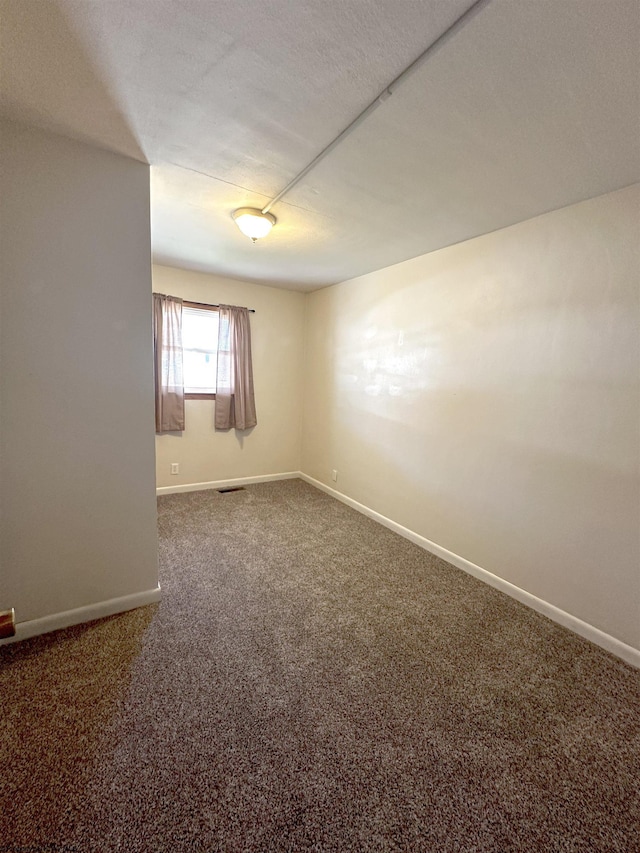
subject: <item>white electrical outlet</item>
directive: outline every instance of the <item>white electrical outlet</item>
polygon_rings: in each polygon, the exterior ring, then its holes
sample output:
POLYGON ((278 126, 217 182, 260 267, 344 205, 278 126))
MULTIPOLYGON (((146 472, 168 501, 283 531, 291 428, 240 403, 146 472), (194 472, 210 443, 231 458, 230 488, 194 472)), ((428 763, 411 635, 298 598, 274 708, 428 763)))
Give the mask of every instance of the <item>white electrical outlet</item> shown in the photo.
POLYGON ((336 482, 338 477, 338 473, 337 469, 333 469, 331 473, 332 481, 336 482))
POLYGON ((179 463, 175 462, 171 464, 171 475, 175 475, 179 474, 179 463))

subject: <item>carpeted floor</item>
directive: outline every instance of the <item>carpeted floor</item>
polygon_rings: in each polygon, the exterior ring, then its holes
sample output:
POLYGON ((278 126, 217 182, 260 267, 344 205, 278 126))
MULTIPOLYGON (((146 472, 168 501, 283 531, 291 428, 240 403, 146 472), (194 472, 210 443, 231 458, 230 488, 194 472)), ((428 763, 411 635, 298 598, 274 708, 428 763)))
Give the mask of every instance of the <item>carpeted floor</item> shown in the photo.
POLYGON ((640 851, 640 672, 298 480, 255 485, 233 493, 199 492, 159 499, 161 604, 0 649, 0 688, 2 697, 0 853, 239 851, 545 851, 640 851))

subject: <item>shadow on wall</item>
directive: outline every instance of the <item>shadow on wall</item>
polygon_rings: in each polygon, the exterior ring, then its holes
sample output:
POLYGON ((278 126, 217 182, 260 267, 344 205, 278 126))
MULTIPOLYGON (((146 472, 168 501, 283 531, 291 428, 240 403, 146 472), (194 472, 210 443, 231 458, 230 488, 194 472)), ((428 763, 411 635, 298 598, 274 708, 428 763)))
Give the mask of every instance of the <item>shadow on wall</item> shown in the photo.
POLYGON ((158 607, 153 605, 0 648, 0 692, 3 702, 3 734, 0 740, 0 751, 8 770, 4 780, 3 808, 0 817, 0 839, 9 843, 27 838, 36 840, 45 849, 63 825, 67 825, 86 799, 88 785, 95 762, 109 752, 109 723, 117 712, 129 685, 134 664, 142 649, 144 637, 158 607), (61 788, 74 794, 68 799, 65 814, 60 813, 57 791, 61 788), (34 826, 33 812, 36 802, 38 815, 47 815, 46 825, 34 826), (38 775, 33 774, 32 767, 40 767, 38 775))

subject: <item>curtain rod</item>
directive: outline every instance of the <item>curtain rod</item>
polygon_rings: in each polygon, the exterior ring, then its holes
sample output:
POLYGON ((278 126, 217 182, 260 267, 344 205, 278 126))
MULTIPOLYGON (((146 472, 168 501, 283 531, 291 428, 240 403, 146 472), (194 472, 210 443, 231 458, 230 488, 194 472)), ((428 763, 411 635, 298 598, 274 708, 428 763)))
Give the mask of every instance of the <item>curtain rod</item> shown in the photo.
MULTIPOLYGON (((183 300, 183 304, 190 306, 203 308, 208 309, 217 309, 221 306, 218 304, 212 304, 196 302, 191 300, 183 300)), ((247 309, 249 313, 256 313, 255 309, 251 309, 247 309)))

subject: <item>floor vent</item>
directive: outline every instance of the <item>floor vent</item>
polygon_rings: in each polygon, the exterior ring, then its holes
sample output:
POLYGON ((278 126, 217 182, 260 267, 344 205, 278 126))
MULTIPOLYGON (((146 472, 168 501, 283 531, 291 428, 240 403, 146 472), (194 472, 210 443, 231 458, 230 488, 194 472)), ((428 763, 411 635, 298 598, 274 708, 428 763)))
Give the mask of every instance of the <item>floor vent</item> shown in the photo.
POLYGON ((243 486, 238 486, 240 487, 230 487, 218 489, 217 492, 221 494, 225 494, 227 493, 241 491, 245 490, 243 486))

